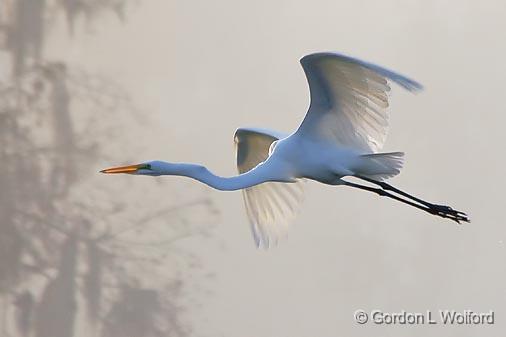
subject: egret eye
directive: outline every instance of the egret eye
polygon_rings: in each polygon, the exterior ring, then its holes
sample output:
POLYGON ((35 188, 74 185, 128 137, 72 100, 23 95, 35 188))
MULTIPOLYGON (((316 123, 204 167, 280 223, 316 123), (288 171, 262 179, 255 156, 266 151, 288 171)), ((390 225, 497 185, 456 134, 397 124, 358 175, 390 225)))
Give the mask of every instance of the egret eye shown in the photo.
POLYGON ((144 168, 144 169, 151 170, 151 164, 146 164, 144 168))

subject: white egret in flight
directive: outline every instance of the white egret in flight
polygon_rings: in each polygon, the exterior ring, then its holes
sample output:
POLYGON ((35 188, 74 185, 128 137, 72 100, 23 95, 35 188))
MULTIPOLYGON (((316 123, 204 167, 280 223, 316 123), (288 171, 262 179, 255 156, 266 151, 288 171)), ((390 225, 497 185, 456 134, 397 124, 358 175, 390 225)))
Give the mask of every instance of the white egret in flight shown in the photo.
POLYGON ((301 202, 303 191, 303 180, 308 179, 331 185, 342 185, 364 190, 394 199, 434 215, 460 222, 469 222, 467 215, 450 207, 431 203, 415 197, 388 184, 384 181, 398 174, 403 164, 403 152, 379 153, 386 139, 388 128, 388 95, 391 81, 410 91, 422 90, 422 86, 413 80, 379 66, 335 53, 315 53, 303 57, 300 62, 305 72, 310 90, 310 104, 307 114, 297 130, 289 135, 264 129, 240 128, 235 132, 236 158, 239 175, 231 177, 217 176, 201 165, 152 161, 134 165, 104 169, 102 173, 123 173, 154 176, 171 175, 190 177, 221 191, 242 190, 247 213, 257 245, 269 246, 285 233, 301 202), (344 179, 351 176, 368 183, 360 184, 344 179))

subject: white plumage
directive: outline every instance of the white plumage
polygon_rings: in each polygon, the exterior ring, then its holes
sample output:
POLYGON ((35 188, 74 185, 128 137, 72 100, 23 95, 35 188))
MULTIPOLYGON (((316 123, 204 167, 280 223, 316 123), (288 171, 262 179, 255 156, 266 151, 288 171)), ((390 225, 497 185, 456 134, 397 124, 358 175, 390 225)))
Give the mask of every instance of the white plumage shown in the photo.
MULTIPOLYGON (((287 234, 289 225, 294 219, 300 204, 303 200, 303 180, 299 179, 296 183, 268 182, 250 187, 242 190, 246 212, 250 223, 253 236, 257 245, 268 246, 287 234)), ((250 171, 269 157, 271 148, 277 140, 285 138, 287 136, 277 132, 264 129, 244 128, 237 130, 234 138, 236 149, 236 157, 237 167, 240 174, 250 171)))
POLYGON ((300 59, 309 85, 311 101, 307 114, 298 129, 289 135, 265 129, 241 128, 235 132, 236 158, 239 176, 226 178, 215 175, 201 165, 153 161, 140 164, 113 168, 100 171, 106 173, 125 173, 147 175, 177 175, 190 177, 219 190, 242 190, 247 214, 257 246, 267 247, 286 234, 289 224, 294 218, 303 198, 303 179, 309 179, 332 185, 344 185, 376 193, 402 202, 436 215, 456 221, 469 221, 466 214, 445 206, 433 204, 405 193, 384 182, 399 173, 403 163, 403 152, 378 153, 384 145, 388 131, 388 95, 391 83, 395 83, 409 91, 421 90, 422 86, 413 80, 379 66, 335 53, 315 53, 300 59), (362 185, 344 180, 345 176, 354 176, 378 187, 362 185))

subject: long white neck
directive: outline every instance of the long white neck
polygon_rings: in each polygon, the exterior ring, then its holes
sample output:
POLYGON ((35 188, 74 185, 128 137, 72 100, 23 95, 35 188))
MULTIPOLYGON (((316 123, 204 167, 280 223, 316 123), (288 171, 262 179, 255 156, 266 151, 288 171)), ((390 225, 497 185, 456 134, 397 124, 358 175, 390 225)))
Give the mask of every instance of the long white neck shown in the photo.
POLYGON ((174 175, 190 177, 203 183, 213 188, 224 191, 230 191, 244 189, 250 187, 269 181, 291 181, 289 180, 281 179, 272 165, 261 164, 252 170, 237 176, 229 177, 223 177, 215 175, 202 165, 180 163, 176 164, 163 163, 165 164, 160 173, 162 175, 174 175))

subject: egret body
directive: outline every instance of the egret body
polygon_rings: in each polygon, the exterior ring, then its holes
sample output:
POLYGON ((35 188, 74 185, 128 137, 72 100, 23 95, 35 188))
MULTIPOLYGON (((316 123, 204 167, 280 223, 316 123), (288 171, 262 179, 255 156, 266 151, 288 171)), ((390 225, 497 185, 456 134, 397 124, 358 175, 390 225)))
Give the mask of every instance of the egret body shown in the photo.
POLYGON ((423 89, 420 84, 404 76, 376 65, 335 53, 318 53, 305 56, 300 60, 309 84, 311 101, 307 114, 297 130, 288 135, 266 129, 240 128, 235 132, 236 158, 239 175, 231 177, 217 176, 201 165, 155 161, 101 170, 105 173, 122 173, 157 176, 164 175, 187 176, 222 191, 242 190, 247 213, 257 245, 268 246, 284 234, 297 211, 303 195, 303 182, 307 179, 331 185, 342 185, 360 189, 388 197, 435 215, 461 223, 470 221, 466 214, 446 206, 430 203, 391 186, 384 181, 399 174, 403 164, 403 152, 380 152, 386 139, 388 128, 388 95, 391 83, 395 83, 405 89, 414 92, 423 89), (370 184, 360 184, 348 181, 345 177, 355 177, 370 184))

